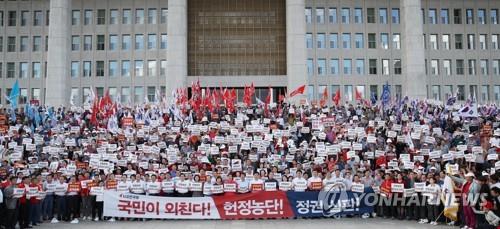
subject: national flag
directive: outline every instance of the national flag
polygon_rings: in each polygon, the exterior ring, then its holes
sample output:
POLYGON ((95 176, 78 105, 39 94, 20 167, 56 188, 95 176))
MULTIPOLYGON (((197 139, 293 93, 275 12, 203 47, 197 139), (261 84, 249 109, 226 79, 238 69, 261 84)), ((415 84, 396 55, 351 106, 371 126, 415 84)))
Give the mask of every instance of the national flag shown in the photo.
POLYGON ((385 85, 383 85, 383 90, 381 98, 382 102, 382 103, 384 106, 388 104, 390 101, 390 96, 391 98, 390 91, 390 87, 388 83, 387 81, 385 85))
POLYGON ((328 99, 328 91, 326 86, 322 94, 322 98, 320 100, 320 106, 323 107, 325 106, 328 99))
POLYGON ((372 92, 371 95, 371 101, 372 105, 375 105, 377 101, 376 95, 375 92, 372 92))
POLYGON ((12 108, 15 109, 17 108, 18 100, 19 94, 20 96, 20 91, 19 84, 18 80, 16 80, 12 87, 11 91, 7 99, 10 103, 12 108))
POLYGON ((338 89, 337 90, 333 98, 332 99, 336 106, 338 106, 340 102, 341 99, 340 88, 338 89))
POLYGON ((359 89, 356 87, 355 88, 355 100, 359 101, 363 100, 363 97, 361 92, 357 90, 359 89))
POLYGON ((303 85, 299 87, 290 93, 289 97, 292 97, 299 94, 303 94, 305 90, 305 85, 303 85))

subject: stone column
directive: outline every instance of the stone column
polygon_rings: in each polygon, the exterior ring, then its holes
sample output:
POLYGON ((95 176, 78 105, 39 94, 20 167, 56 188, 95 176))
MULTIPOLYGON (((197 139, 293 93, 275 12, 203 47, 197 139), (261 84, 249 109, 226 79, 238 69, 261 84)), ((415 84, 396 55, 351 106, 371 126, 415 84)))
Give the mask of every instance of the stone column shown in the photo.
POLYGON ((425 72, 425 52, 423 44, 423 27, 421 9, 421 0, 400 0, 400 4, 402 15, 402 25, 401 29, 402 33, 402 54, 403 82, 403 96, 406 95, 411 99, 417 98, 422 99, 426 98, 427 95, 426 90, 427 80, 425 72))
POLYGON ((166 78, 167 76, 166 97, 170 103, 172 100, 172 92, 178 88, 186 86, 187 74, 187 4, 187 0, 168 0, 168 7, 169 13, 168 17, 167 30, 168 36, 167 41, 168 45, 167 50, 167 71, 166 78))
POLYGON ((52 106, 69 105, 69 96, 68 98, 69 87, 66 83, 70 67, 71 55, 70 51, 71 37, 71 0, 50 0, 50 18, 47 60, 47 77, 45 83, 46 93, 45 100, 45 104, 52 106))
MULTIPOLYGON (((307 57, 305 36, 306 32, 305 12, 305 0, 286 0, 286 38, 287 46, 286 50, 287 60, 287 85, 288 93, 305 84, 307 89, 308 81, 306 62, 307 57)), ((289 100, 292 103, 298 103, 302 99, 306 98, 306 91, 303 95, 299 95, 295 96, 289 100)))

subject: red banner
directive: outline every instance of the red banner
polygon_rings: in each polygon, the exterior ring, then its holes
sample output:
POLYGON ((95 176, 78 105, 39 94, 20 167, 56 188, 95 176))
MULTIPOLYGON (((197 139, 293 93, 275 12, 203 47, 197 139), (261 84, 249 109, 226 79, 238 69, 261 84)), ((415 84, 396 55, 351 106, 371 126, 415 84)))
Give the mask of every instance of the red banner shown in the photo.
POLYGON ((220 215, 221 219, 246 219, 269 218, 288 218, 295 217, 287 198, 286 192, 279 191, 269 192, 260 191, 262 192, 225 196, 213 196, 214 201, 220 215))

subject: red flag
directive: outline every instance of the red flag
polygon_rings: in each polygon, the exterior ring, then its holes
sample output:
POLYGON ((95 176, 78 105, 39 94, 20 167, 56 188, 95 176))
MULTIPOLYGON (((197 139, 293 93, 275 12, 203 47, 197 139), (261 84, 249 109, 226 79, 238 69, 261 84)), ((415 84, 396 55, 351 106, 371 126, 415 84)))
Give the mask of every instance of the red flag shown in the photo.
POLYGON ((355 100, 361 101, 363 99, 362 96, 361 92, 358 91, 357 87, 355 87, 355 100))
POLYGON ((290 93, 289 97, 292 97, 299 94, 303 94, 305 90, 305 85, 303 85, 299 87, 290 93))
POLYGON ((340 88, 338 89, 337 90, 333 98, 332 99, 336 106, 338 106, 341 98, 340 92, 340 88))
POLYGON ((323 92, 322 97, 320 100, 320 105, 321 107, 325 106, 328 99, 328 91, 326 86, 323 92))

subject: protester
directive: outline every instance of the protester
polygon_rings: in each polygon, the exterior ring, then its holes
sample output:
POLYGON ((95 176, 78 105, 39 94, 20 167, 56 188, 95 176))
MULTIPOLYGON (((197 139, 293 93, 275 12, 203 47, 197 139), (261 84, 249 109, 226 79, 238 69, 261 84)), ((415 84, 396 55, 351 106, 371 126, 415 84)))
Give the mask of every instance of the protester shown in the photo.
POLYGON ((410 220, 437 225, 453 220, 470 228, 488 227, 498 205, 500 134, 497 107, 492 105, 478 107, 470 101, 464 106, 439 104, 433 101, 410 101, 406 98, 387 104, 372 104, 368 101, 331 107, 310 104, 290 105, 286 103, 233 106, 229 97, 220 105, 194 102, 189 104, 181 99, 171 106, 158 102, 127 107, 104 98, 91 106, 64 108, 27 106, 16 111, 4 109, 0 111, 0 116, 13 117, 7 124, 0 124, 0 180, 14 183, 3 187, 6 213, 17 215, 20 228, 28 228, 46 220, 78 223, 82 220, 103 221, 103 191, 112 191, 157 197, 197 197, 208 196, 221 197, 278 190, 298 192, 331 192, 335 191, 372 192, 386 201, 379 202, 373 214, 362 214, 362 219, 375 216, 404 220, 410 220), (441 201, 445 193, 444 180, 453 179, 454 188, 465 194, 491 196, 479 203, 468 195, 460 195, 464 201, 458 215, 464 215, 464 222, 448 214, 450 208, 441 201), (14 198, 14 193, 20 189, 21 196, 14 198), (33 195, 33 188, 40 192, 33 195), (472 113, 463 111, 467 107, 472 113))

